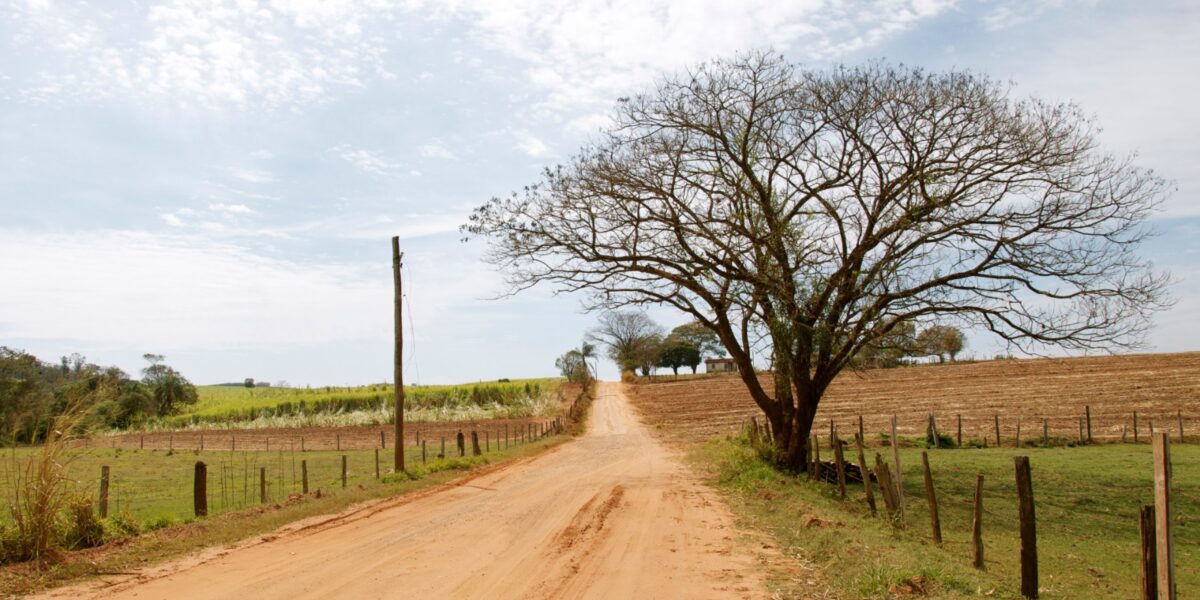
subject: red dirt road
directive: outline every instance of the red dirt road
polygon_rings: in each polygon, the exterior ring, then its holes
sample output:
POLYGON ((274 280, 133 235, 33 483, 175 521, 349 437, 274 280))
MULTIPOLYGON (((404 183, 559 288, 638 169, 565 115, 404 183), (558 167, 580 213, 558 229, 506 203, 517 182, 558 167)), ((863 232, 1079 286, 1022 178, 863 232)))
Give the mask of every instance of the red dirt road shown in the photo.
POLYGON ((105 588, 111 581, 51 592, 50 597, 137 598, 480 598, 757 598, 766 596, 756 557, 733 529, 732 518, 713 491, 702 485, 660 445, 637 419, 617 384, 601 384, 586 436, 545 453, 440 490, 384 501, 309 527, 295 526, 235 548, 215 550, 134 576, 105 588))

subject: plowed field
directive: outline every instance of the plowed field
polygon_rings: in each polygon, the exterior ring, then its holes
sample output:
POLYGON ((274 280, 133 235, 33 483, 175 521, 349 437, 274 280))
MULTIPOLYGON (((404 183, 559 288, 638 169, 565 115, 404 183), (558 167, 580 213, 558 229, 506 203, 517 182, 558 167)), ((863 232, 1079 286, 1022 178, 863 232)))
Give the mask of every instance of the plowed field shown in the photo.
MULTIPOLYGON (((897 416, 900 436, 923 435, 931 412, 935 415, 940 433, 957 435, 957 419, 961 415, 964 439, 995 439, 995 417, 999 418, 1003 444, 1012 444, 1020 426, 1022 440, 1040 439, 1045 418, 1051 437, 1077 440, 1085 407, 1091 406, 1093 440, 1134 440, 1133 413, 1138 412, 1138 435, 1142 442, 1148 441, 1149 426, 1178 433, 1180 417, 1188 440, 1200 439, 1200 352, 1054 359, 1006 360, 846 372, 837 378, 820 404, 816 419, 816 433, 827 434, 831 419, 843 433, 856 430, 861 415, 868 440, 889 429, 891 415, 897 416)), ((739 377, 732 375, 673 381, 669 377, 628 387, 631 398, 647 423, 668 436, 691 442, 738 430, 752 416, 761 415, 739 377)), ((772 390, 770 373, 758 374, 767 390, 772 390)))

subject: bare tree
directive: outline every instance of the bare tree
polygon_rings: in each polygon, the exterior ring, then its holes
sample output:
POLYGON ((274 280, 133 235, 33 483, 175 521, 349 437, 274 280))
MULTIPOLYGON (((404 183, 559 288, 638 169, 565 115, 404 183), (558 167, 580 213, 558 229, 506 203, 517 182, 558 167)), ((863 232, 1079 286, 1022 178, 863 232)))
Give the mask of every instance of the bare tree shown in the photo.
POLYGON ((610 311, 601 314, 597 326, 589 331, 587 335, 588 339, 607 347, 609 356, 622 371, 634 371, 648 365, 652 367, 657 360, 654 349, 660 344, 663 332, 661 327, 642 311, 610 311))
POLYGON ((564 165, 546 171, 542 182, 506 199, 496 199, 476 209, 464 231, 489 239, 488 259, 505 271, 515 292, 545 282, 561 290, 587 292, 587 307, 604 309, 651 304, 674 306, 715 332, 737 364, 747 390, 772 424, 781 463, 802 469, 813 418, 825 389, 859 352, 901 324, 946 319, 990 332, 1025 350, 1114 348, 1135 344, 1153 312, 1166 306, 1169 278, 1135 255, 1147 217, 1169 189, 1162 179, 1098 148, 1096 125, 1075 106, 1014 98, 1009 86, 966 72, 935 73, 881 64, 803 72, 774 54, 753 54, 707 64, 660 83, 654 91, 619 102, 613 127, 564 165), (775 383, 764 386, 752 368, 756 350, 770 355, 775 383))

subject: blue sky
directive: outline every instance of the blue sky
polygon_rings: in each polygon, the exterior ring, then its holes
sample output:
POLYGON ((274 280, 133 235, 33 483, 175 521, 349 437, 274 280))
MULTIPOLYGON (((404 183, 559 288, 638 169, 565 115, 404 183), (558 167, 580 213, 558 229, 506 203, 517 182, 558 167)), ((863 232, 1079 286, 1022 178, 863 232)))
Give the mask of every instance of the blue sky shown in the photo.
MULTIPOLYGON (((74 351, 136 373, 144 352, 158 352, 198 383, 255 378, 313 385, 377 382, 391 378, 390 235, 402 236, 412 319, 407 379, 425 384, 553 374, 553 358, 578 342, 595 317, 580 313, 578 299, 541 290, 500 301, 501 277, 480 261, 481 242, 461 243, 457 228, 474 205, 534 182, 541 168, 563 161, 603 124, 616 98, 646 87, 660 74, 738 50, 773 48, 811 67, 885 59, 937 69, 967 68, 1016 83, 1016 94, 1078 102, 1104 126, 1103 142, 1113 153, 1132 153, 1178 186, 1154 222, 1160 234, 1144 252, 1177 277, 1177 303, 1146 336, 1152 350, 1200 350, 1200 173, 1200 110, 1200 7, 1190 2, 951 1, 807 2, 752 1, 400 2, 381 0, 94 2, 21 0, 0 4, 0 344, 25 349, 49 360, 74 351)), ((1000 346, 974 333, 967 353, 990 357, 1000 346)), ((682 320, 669 312, 654 313, 665 326, 682 320)))

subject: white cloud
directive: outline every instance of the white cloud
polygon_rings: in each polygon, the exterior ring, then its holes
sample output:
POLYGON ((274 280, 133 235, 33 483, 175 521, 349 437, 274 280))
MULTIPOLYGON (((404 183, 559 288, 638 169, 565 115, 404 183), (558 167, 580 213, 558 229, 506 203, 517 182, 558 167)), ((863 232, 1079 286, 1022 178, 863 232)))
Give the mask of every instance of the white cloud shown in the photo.
POLYGON ((62 54, 61 69, 44 75, 37 84, 28 84, 31 97, 42 98, 72 93, 84 98, 123 96, 168 99, 175 106, 294 106, 320 102, 341 89, 363 87, 365 78, 385 74, 382 58, 387 50, 380 37, 365 31, 374 22, 386 23, 393 3, 382 0, 351 1, 347 0, 250 2, 235 0, 173 0, 148 7, 131 4, 87 12, 81 7, 62 7, 45 2, 36 7, 16 7, 12 12, 21 32, 16 38, 22 45, 53 48, 62 54))
POLYGON ((258 212, 243 204, 232 204, 217 203, 208 205, 208 209, 211 211, 226 213, 237 215, 252 215, 258 212))
POLYGON ((515 147, 522 152, 534 158, 542 157, 548 153, 549 147, 541 139, 526 131, 515 133, 516 143, 515 147))
POLYGON ((952 0, 871 0, 830 3, 819 0, 784 2, 773 0, 673 2, 669 0, 562 1, 556 0, 465 0, 449 7, 435 2, 430 10, 439 13, 446 11, 468 16, 479 39, 527 63, 526 77, 547 95, 541 106, 553 110, 592 110, 598 105, 607 106, 620 94, 649 82, 660 73, 675 70, 703 60, 751 48, 791 48, 793 58, 811 60, 832 58, 876 45, 953 5, 952 0))
POLYGON ((257 184, 274 182, 275 178, 270 172, 264 170, 241 168, 235 168, 230 170, 230 175, 244 182, 257 184))
POLYGON ((265 257, 240 246, 189 236, 120 231, 91 232, 87 235, 39 234, 8 230, 0 236, 0 278, 6 282, 6 292, 0 295, 0 314, 5 315, 7 337, 37 339, 66 339, 176 351, 181 349, 311 343, 366 338, 377 334, 379 319, 372 316, 386 314, 392 288, 389 278, 340 264, 301 264, 265 257))
POLYGON ((380 176, 387 176, 399 169, 400 165, 389 161, 378 154, 362 148, 358 148, 343 144, 330 149, 330 151, 343 160, 349 163, 356 169, 364 173, 380 176))
POLYGON ((457 158, 454 153, 439 140, 435 140, 420 146, 419 151, 421 156, 427 158, 446 159, 453 160, 457 158))

